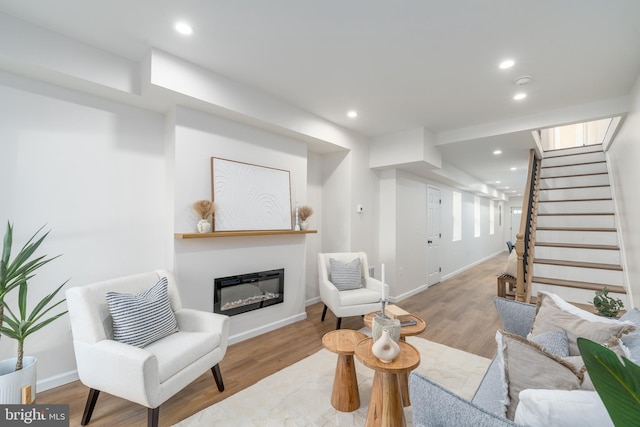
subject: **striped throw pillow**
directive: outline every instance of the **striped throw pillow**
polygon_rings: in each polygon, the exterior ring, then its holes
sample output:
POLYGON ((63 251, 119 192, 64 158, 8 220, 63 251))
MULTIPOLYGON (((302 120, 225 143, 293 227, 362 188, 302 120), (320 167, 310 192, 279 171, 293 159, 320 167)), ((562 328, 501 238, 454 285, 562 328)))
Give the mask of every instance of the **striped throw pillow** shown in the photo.
POLYGON ((163 277, 151 288, 136 295, 113 292, 107 292, 106 297, 112 318, 113 326, 114 340, 141 348, 153 342, 178 331, 176 319, 170 304, 167 288, 168 284, 167 278, 163 277))
POLYGON ((331 258, 330 259, 330 279, 334 286, 340 291, 356 289, 362 288, 361 267, 360 258, 357 258, 347 263, 331 258))

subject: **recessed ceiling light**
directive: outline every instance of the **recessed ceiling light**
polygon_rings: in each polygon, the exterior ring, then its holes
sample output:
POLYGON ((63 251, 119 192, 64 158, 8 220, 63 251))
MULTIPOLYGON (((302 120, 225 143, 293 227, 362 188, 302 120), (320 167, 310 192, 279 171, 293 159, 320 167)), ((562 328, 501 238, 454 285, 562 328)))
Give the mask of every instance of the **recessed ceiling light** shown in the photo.
POLYGON ((515 100, 521 100, 527 97, 527 94, 523 92, 522 92, 515 94, 513 98, 515 100))
POLYGON ((503 187, 506 189, 507 189, 511 188, 508 186, 503 187))
POLYGON ((347 116, 350 118, 355 118, 359 115, 358 114, 356 111, 352 110, 347 113, 347 116))
POLYGON ((502 181, 498 180, 494 182, 497 184, 500 184, 501 182, 502 181))
POLYGON ((515 167, 511 167, 510 170, 513 171, 517 170, 517 168, 515 167))
POLYGON ((515 63, 515 61, 511 59, 505 59, 507 60, 503 60, 499 65, 499 68, 502 69, 507 69, 513 67, 515 63))
POLYGON ((502 154, 502 151, 500 150, 497 150, 493 151, 493 153, 494 155, 498 155, 502 154))
POLYGON ((192 35, 193 33, 193 29, 190 25, 185 22, 179 22, 175 24, 175 30, 181 34, 186 35, 192 35))

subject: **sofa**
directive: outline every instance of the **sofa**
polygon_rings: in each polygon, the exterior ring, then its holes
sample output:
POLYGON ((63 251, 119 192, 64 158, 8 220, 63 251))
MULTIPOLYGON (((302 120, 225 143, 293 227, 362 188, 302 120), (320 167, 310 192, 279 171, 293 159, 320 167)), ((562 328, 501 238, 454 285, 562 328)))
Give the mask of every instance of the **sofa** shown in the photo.
MULTIPOLYGON (((505 380, 503 356, 498 351, 492 361, 473 398, 469 401, 458 396, 416 372, 412 372, 409 379, 409 391, 412 404, 413 422, 416 427, 466 426, 481 427, 539 425, 553 425, 553 417, 549 416, 542 421, 523 422, 519 424, 508 419, 505 414, 505 380)), ((512 334, 526 339, 532 330, 537 311, 536 305, 495 297, 495 306, 503 323, 506 334, 512 334)), ((585 411, 579 410, 582 416, 605 421, 601 425, 612 425, 604 407, 595 391, 572 390, 568 393, 580 393, 581 398, 586 397, 590 403, 582 406, 589 409, 585 411)), ((632 327, 625 330, 624 335, 620 334, 629 358, 637 363, 640 358, 640 327, 634 333, 632 327)), ((626 313, 618 322, 628 325, 640 325, 640 310, 634 309, 626 313)), ((571 410, 572 405, 560 405, 567 411, 571 410)), ((566 412, 559 418, 566 420, 566 412)), ((550 400, 559 400, 554 395, 550 400)), ((576 425, 569 422, 562 425, 576 425)))

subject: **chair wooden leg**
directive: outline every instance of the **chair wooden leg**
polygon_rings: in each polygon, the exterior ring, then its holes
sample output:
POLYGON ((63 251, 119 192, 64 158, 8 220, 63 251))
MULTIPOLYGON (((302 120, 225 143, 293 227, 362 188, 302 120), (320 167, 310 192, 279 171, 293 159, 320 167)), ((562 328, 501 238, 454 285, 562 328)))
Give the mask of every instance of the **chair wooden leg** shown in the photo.
POLYGON ((81 421, 81 425, 86 425, 89 423, 99 395, 100 391, 95 389, 91 388, 88 395, 83 416, 81 421))
POLYGON ((217 387, 220 392, 224 391, 224 385, 220 369, 219 364, 216 364, 215 366, 211 368, 217 387))
POLYGON ((160 407, 155 407, 157 408, 148 408, 148 427, 158 427, 159 415, 159 411, 160 407))
POLYGON ((341 324, 342 318, 337 318, 337 320, 336 329, 340 329, 341 328, 341 324))
POLYGON ((321 321, 324 321, 325 319, 325 318, 327 311, 328 308, 326 304, 325 303, 322 314, 321 321))

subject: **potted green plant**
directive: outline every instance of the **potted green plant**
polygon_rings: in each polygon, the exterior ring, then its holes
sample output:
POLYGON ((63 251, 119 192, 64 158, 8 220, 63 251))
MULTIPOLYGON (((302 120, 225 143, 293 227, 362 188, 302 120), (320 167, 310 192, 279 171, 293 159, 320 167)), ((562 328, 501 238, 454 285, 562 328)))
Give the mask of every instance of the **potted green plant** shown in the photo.
POLYGON ((17 341, 18 345, 17 357, 0 362, 0 404, 7 404, 21 403, 21 390, 24 385, 31 385, 32 399, 34 401, 37 363, 36 357, 24 357, 24 342, 28 336, 51 323, 66 313, 65 311, 46 317, 51 311, 65 301, 52 302, 55 297, 67 281, 62 284, 35 304, 30 311, 27 306, 27 299, 30 279, 34 277, 37 270, 57 257, 36 256, 35 253, 49 233, 47 232, 40 236, 42 227, 30 238, 16 255, 12 259, 13 233, 13 226, 8 222, 4 237, 2 255, 0 259, 0 332, 4 335, 17 341), (17 289, 17 308, 12 309, 6 298, 8 294, 17 289))
POLYGON ((619 357, 611 350, 599 344, 584 338, 578 338, 577 343, 585 365, 595 389, 602 401, 616 427, 636 426, 640 425, 640 367, 623 356, 619 357))
POLYGON ((593 299, 593 304, 597 311, 600 316, 612 318, 616 318, 621 310, 625 308, 622 300, 608 296, 609 290, 606 286, 600 291, 595 291, 595 295, 593 299))

